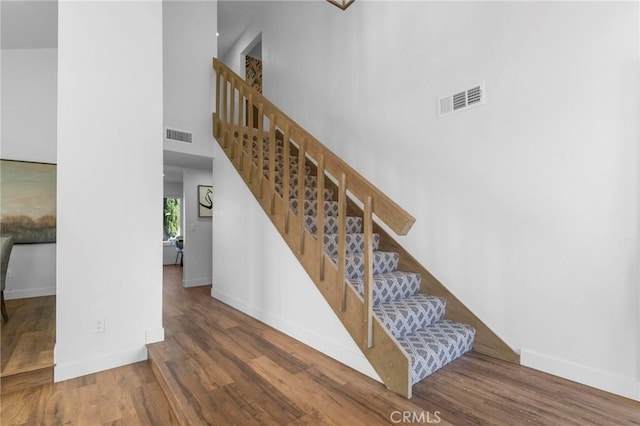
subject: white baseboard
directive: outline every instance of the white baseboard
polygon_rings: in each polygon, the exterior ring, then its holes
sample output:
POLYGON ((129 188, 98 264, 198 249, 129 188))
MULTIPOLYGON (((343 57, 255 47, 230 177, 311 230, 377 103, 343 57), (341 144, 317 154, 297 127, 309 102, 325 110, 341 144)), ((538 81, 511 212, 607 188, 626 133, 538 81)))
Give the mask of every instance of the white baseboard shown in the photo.
POLYGON ((212 278, 210 277, 206 277, 202 278, 197 278, 185 280, 183 278, 182 283, 183 287, 187 288, 188 287, 193 287, 207 285, 211 285, 212 283, 212 278))
POLYGON ((522 348, 521 355, 521 364, 525 366, 545 372, 605 391, 638 401, 640 401, 640 382, 629 378, 568 361, 528 350, 522 348))
POLYGON ((164 336, 165 336, 163 327, 162 327, 151 330, 147 330, 145 334, 145 343, 148 344, 165 341, 164 340, 164 336))
POLYGON ((6 300, 10 300, 27 298, 47 296, 56 295, 56 287, 41 287, 43 288, 38 288, 19 290, 5 290, 4 295, 6 300))
POLYGON ((265 311, 260 308, 246 304, 245 302, 223 292, 221 292, 212 287, 211 296, 269 325, 295 339, 352 368, 382 383, 382 381, 369 362, 361 352, 356 352, 310 330, 304 328, 297 324, 273 314, 265 311))
POLYGON ((66 364, 61 364, 56 362, 54 369, 54 382, 58 382, 90 374, 142 361, 147 360, 147 350, 144 346, 140 348, 122 352, 114 353, 102 356, 83 360, 66 364))

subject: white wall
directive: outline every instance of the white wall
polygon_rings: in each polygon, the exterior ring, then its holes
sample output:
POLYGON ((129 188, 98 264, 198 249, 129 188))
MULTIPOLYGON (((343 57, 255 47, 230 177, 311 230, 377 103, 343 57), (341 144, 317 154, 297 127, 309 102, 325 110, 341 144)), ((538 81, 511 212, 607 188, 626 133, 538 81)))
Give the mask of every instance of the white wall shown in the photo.
POLYGON ((163 193, 164 197, 182 197, 183 193, 183 184, 180 182, 163 182, 163 193))
MULTIPOLYGON (((213 267, 214 277, 212 289, 212 296, 272 326, 355 369, 376 379, 380 379, 292 253, 225 155, 220 155, 214 162, 214 210, 213 267)), ((187 253, 185 263, 189 258, 187 253)))
MULTIPOLYGON (((240 72, 240 52, 262 31, 264 94, 418 218, 415 227, 401 243, 513 347, 521 349, 523 364, 640 400, 638 232, 638 160, 639 116, 638 3, 578 2, 355 2, 345 13, 322 2, 254 2, 254 19, 234 24, 246 30, 223 60, 240 72), (436 99, 467 88, 480 80, 486 83, 487 105, 443 118, 437 117, 436 99)), ((221 2, 220 20, 231 19, 232 2, 221 2)), ((251 291, 259 291, 259 280, 251 291)))
POLYGON ((59 3, 58 134, 58 208, 57 279, 58 285, 55 360, 55 381, 62 380, 145 359, 145 344, 163 339, 161 246, 158 242, 161 227, 162 173, 162 5, 160 1, 120 2, 64 2, 59 3), (105 318, 105 332, 94 334, 95 318, 105 318))
MULTIPOLYGON (((198 217, 198 185, 213 185, 212 172, 185 168, 183 176, 183 206, 184 218, 183 222, 184 250, 183 286, 188 287, 203 285, 210 285, 212 281, 212 217, 198 217)), ((215 216, 216 187, 214 186, 214 214, 215 216)))
POLYGON ((194 142, 190 144, 164 139, 164 149, 198 155, 212 157, 214 141, 211 129, 212 120, 211 115, 215 102, 214 94, 215 82, 212 70, 212 58, 217 55, 216 31, 217 27, 217 1, 163 1, 164 98, 164 126, 194 133, 194 142))
MULTIPOLYGON (((56 163, 57 113, 57 49, 1 49, 1 81, 2 89, 1 104, 2 116, 0 151, 0 158, 7 159, 51 163, 56 163)), ((55 276, 56 244, 40 244, 26 245, 14 245, 8 268, 14 275, 7 278, 5 297, 10 299, 41 296, 55 294, 56 288, 55 276)))

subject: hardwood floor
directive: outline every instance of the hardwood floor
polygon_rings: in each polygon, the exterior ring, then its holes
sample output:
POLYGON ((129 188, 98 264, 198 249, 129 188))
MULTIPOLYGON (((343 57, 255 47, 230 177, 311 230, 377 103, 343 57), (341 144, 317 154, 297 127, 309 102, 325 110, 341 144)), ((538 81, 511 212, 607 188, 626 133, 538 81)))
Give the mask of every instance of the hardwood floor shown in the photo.
POLYGON ((31 425, 149 425, 157 426, 178 425, 163 393, 147 362, 138 363, 54 384, 43 385, 3 395, 0 408, 0 423, 4 426, 31 425))
POLYGON ((372 425, 414 423, 448 425, 640 425, 640 403, 619 397, 526 368, 472 353, 434 374, 414 388, 414 398, 407 400, 386 390, 383 385, 359 373, 210 297, 210 286, 184 289, 180 284, 180 267, 164 268, 164 312, 165 342, 151 345, 149 353, 153 362, 135 364, 58 383, 39 386, 3 395, 0 405, 0 425, 95 425, 118 424, 145 425, 209 424, 224 425, 300 425, 305 424, 372 425), (152 367, 162 380, 156 381, 152 367), (177 408, 173 414, 170 405, 177 408))
POLYGON ((2 340, 0 347, 0 375, 20 373, 30 369, 44 367, 53 365, 53 349, 55 341, 55 296, 10 300, 5 301, 10 318, 7 323, 3 323, 0 329, 2 340))
POLYGON ((2 325, 1 335, 0 418, 0 425, 60 425, 64 424, 87 425, 119 424, 142 425, 174 425, 178 424, 158 383, 148 363, 143 362, 53 384, 53 348, 55 341, 55 296, 7 301, 10 321, 2 325))
POLYGON ((47 296, 6 301, 7 310, 9 315, 9 321, 1 325, 0 332, 1 336, 0 347, 0 393, 5 393, 37 385, 53 382, 53 352, 55 341, 55 296, 47 296))
POLYGON ((164 320, 166 341, 150 346, 150 357, 170 402, 176 409, 176 415, 182 423, 233 425, 273 424, 277 425, 300 424, 376 425, 406 422, 463 425, 640 425, 640 403, 613 395, 520 366, 472 353, 439 371, 414 387, 414 396, 410 401, 387 391, 383 385, 359 373, 210 297, 210 287, 181 288, 179 268, 165 267, 164 320))

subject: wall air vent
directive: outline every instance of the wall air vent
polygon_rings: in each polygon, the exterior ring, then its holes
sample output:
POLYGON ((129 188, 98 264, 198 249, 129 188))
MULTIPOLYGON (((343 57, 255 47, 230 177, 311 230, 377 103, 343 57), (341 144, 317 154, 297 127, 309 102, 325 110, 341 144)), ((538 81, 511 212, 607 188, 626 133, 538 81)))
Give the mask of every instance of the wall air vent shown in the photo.
POLYGON ((168 140, 173 140, 188 143, 193 143, 193 134, 185 131, 168 128, 166 128, 166 133, 165 138, 168 140))
POLYGON ((438 99, 438 109, 440 117, 475 106, 485 104, 485 97, 484 82, 469 89, 447 96, 438 99))

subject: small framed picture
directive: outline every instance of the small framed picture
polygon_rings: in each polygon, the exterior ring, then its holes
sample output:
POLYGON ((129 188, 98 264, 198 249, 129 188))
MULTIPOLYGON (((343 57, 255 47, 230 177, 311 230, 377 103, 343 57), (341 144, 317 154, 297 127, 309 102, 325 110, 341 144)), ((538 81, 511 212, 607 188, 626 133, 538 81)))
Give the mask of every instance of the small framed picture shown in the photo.
POLYGON ((212 217, 212 209, 213 205, 212 201, 213 193, 212 186, 202 185, 198 185, 198 213, 199 217, 212 217))

